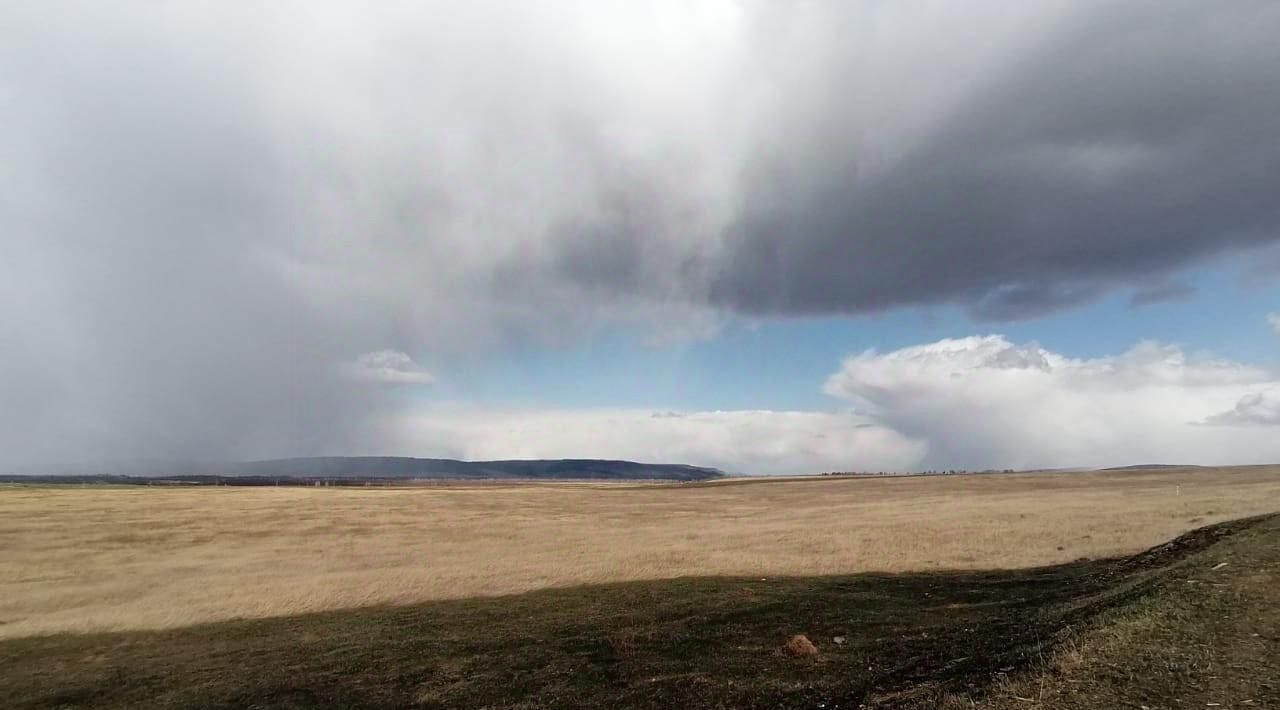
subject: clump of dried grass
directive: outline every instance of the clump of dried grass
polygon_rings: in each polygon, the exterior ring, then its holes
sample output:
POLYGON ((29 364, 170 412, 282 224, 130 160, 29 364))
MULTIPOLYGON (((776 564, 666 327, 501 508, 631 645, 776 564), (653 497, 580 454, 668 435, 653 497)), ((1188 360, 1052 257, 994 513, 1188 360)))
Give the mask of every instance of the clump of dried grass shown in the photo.
POLYGON ((803 634, 799 634, 791 636, 783 646, 783 652, 792 657, 812 659, 819 657, 819 652, 816 646, 803 634))

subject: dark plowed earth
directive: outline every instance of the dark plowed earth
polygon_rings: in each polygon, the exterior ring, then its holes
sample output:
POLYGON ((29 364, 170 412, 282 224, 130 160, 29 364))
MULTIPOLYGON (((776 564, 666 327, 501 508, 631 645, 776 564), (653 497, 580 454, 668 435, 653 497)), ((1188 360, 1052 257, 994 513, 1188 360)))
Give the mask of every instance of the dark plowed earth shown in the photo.
POLYGON ((545 591, 506 598, 468 600, 206 625, 181 630, 22 639, 0 643, 0 706, 18 708, 318 708, 363 707, 418 708, 926 708, 958 693, 978 697, 995 682, 1040 664, 1064 632, 1157 591, 1185 561, 1250 527, 1266 526, 1271 543, 1280 538, 1280 525, 1273 516, 1206 527, 1134 557, 1025 570, 786 579, 731 578, 685 579, 545 591), (795 658, 781 648, 795 634, 805 634, 819 649, 816 658, 795 658))

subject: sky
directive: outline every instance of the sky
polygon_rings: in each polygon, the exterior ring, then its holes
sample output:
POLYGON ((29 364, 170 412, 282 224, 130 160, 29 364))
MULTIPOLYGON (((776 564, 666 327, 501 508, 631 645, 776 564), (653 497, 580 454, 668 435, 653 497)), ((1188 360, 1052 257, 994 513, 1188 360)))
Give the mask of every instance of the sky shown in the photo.
POLYGON ((0 2, 0 468, 17 473, 60 463, 375 454, 476 459, 590 457, 690 463, 750 474, 1280 461, 1280 64, 1280 6, 1272 0, 801 2, 302 2, 0 2))

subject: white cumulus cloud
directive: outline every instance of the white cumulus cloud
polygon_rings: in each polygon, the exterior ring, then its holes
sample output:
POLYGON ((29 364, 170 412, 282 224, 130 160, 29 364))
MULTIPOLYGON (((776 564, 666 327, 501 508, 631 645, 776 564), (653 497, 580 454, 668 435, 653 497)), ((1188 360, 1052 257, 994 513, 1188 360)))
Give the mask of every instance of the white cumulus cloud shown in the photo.
POLYGON ((1275 388, 1280 386, 1276 373, 1242 363, 1190 356, 1177 347, 1146 341, 1119 355, 1085 359, 1070 358, 1033 344, 1015 344, 999 335, 944 340, 885 353, 869 351, 848 358, 824 386, 827 393, 852 403, 859 412, 908 439, 928 445, 927 465, 939 467, 1013 467, 1113 465, 1138 462, 1229 463, 1260 462, 1280 458, 1280 438, 1255 427, 1199 425, 1263 423, 1275 415, 1275 388))
POLYGON ((430 373, 423 369, 406 353, 393 350, 380 350, 359 355, 353 363, 348 363, 344 368, 344 372, 348 378, 358 381, 382 384, 412 384, 423 385, 432 383, 435 379, 430 373))

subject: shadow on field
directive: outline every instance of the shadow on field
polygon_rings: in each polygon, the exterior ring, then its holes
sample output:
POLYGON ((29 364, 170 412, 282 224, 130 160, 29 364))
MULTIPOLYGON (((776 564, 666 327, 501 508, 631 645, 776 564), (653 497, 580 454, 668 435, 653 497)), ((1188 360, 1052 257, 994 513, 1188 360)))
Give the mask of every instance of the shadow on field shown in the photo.
POLYGON ((322 708, 371 707, 407 708, 552 707, 647 708, 793 708, 932 707, 952 693, 973 692, 1037 662, 1061 632, 1160 585, 1169 566, 1267 518, 1255 518, 1203 528, 1135 557, 1024 570, 805 578, 697 578, 548 590, 511 597, 464 600, 205 625, 177 630, 19 639, 0 643, 0 697, 12 708, 322 708), (793 657, 782 646, 796 634, 803 634, 819 649, 817 657, 793 657))

